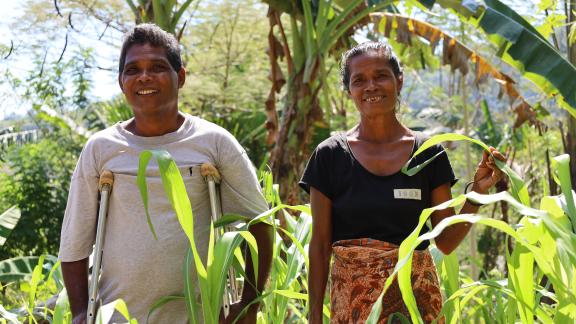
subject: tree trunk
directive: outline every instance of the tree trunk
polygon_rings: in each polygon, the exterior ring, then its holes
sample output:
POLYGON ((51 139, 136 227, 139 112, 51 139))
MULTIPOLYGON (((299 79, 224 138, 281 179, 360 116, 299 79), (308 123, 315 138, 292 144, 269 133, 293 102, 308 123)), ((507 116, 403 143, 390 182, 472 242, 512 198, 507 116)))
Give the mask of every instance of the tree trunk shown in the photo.
POLYGON ((316 72, 312 75, 310 83, 304 83, 302 71, 288 82, 288 91, 285 102, 280 130, 272 152, 270 162, 275 179, 280 188, 280 196, 289 204, 299 203, 298 195, 299 191, 298 181, 310 152, 309 146, 314 132, 314 122, 323 118, 317 97, 318 86, 313 86, 316 72))

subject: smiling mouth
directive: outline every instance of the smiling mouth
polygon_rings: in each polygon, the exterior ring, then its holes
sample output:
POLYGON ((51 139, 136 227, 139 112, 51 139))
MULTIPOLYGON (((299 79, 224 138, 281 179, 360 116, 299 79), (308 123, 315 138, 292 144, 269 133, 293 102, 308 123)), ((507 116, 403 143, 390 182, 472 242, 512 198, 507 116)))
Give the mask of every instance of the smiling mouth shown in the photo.
POLYGON ((148 89, 143 90, 137 91, 137 94, 140 95, 148 95, 153 94, 158 92, 158 90, 148 89))
POLYGON ((372 97, 364 98, 363 101, 370 103, 374 103, 380 101, 381 101, 386 97, 382 96, 374 96, 372 97))

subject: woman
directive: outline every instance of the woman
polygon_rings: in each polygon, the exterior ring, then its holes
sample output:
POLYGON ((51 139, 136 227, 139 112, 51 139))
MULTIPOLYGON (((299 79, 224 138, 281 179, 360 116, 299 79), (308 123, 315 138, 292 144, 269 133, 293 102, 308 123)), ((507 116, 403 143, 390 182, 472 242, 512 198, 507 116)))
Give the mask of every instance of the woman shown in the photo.
MULTIPOLYGON (((365 321, 385 282, 397 261, 398 246, 415 228, 422 210, 451 199, 451 185, 456 182, 448 157, 440 145, 430 148, 416 158, 410 166, 418 164, 439 153, 439 157, 411 178, 399 170, 426 139, 422 134, 410 130, 397 119, 396 112, 403 83, 403 73, 397 58, 388 45, 374 42, 359 44, 344 54, 341 71, 343 86, 360 112, 360 123, 347 132, 331 136, 317 147, 308 163, 300 184, 310 194, 313 219, 313 234, 309 249, 310 267, 309 289, 310 311, 310 323, 322 323, 322 307, 329 270, 330 257, 334 253, 334 261, 331 273, 331 320, 336 323, 361 323, 365 321)), ((420 245, 414 255, 412 281, 419 308, 424 320, 429 323, 439 315, 442 302, 437 276, 426 242, 420 245)), ((486 193, 503 175, 496 167, 492 157, 485 152, 474 177, 473 192, 486 193)), ((469 231, 471 223, 461 223, 448 227, 434 242, 443 253, 448 254, 455 249, 469 231)), ((384 308, 380 319, 384 324, 392 313, 399 312, 409 316, 395 282, 383 298, 384 308)), ((444 218, 455 214, 451 208, 435 212, 431 218, 433 227, 444 218)), ((476 213, 479 206, 467 200, 460 213, 476 213)), ((491 154, 504 161, 500 153, 490 147, 491 154)), ((425 226, 423 232, 430 230, 425 226)))

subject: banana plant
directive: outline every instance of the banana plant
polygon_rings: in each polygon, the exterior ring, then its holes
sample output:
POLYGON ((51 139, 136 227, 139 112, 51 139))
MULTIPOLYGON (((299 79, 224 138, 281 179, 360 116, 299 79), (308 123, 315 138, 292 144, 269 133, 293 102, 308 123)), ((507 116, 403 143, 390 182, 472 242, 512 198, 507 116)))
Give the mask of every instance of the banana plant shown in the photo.
POLYGON ((515 87, 516 82, 510 76, 494 66, 480 53, 472 50, 456 38, 449 35, 439 27, 418 19, 393 13, 374 13, 370 15, 376 32, 389 38, 394 30, 398 42, 408 46, 421 44, 413 41, 413 36, 418 36, 428 41, 432 52, 437 45, 442 45, 442 63, 450 65, 452 70, 458 70, 465 75, 470 73, 470 65, 474 66, 473 73, 475 85, 493 78, 497 81, 503 93, 506 93, 510 100, 515 105, 514 110, 517 116, 514 128, 520 127, 524 122, 529 121, 531 125, 541 125, 536 118, 536 113, 533 107, 528 104, 525 99, 515 87))
POLYGON ((297 191, 296 176, 301 174, 303 163, 308 157, 310 143, 314 133, 315 125, 324 122, 322 108, 320 107, 319 94, 323 87, 327 76, 326 60, 330 55, 338 52, 343 47, 349 47, 351 36, 356 28, 369 22, 369 13, 387 8, 394 1, 370 1, 368 6, 364 0, 339 1, 335 0, 262 0, 269 5, 268 15, 270 23, 268 55, 270 59, 272 85, 266 104, 268 138, 267 143, 272 146, 270 162, 283 198, 291 197, 288 203, 293 201, 297 191), (276 107, 276 96, 285 84, 287 88, 279 120, 279 116, 276 107), (285 58, 287 78, 283 74, 279 62, 280 58, 285 58), (285 20, 280 19, 283 13, 288 15, 289 29, 284 26, 285 20))
POLYGON ((181 4, 179 5, 177 0, 138 0, 136 3, 132 0, 126 0, 126 2, 132 11, 136 19, 136 23, 154 23, 164 30, 175 35, 179 39, 180 39, 186 24, 184 24, 177 32, 177 27, 182 17, 194 0, 186 0, 181 4))
POLYGON ((21 214, 20 210, 17 206, 13 206, 7 210, 0 215, 0 246, 2 246, 6 241, 11 232, 20 220, 21 214))
POLYGON ((576 118, 576 85, 573 81, 576 77, 576 67, 569 61, 537 31, 534 27, 515 11, 500 1, 494 0, 455 1, 450 0, 418 0, 419 3, 430 9, 435 3, 456 13, 461 20, 469 23, 485 32, 489 41, 498 47, 501 58, 507 63, 519 70, 527 79, 531 81, 549 96, 557 98, 560 106, 576 118))

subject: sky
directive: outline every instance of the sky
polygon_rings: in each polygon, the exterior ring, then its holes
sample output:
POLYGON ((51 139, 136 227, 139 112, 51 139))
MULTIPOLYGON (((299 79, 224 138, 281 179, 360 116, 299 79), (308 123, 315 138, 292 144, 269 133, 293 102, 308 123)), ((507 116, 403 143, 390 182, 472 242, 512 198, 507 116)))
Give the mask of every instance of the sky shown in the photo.
MULTIPOLYGON (((0 15, 0 43, 10 47, 11 39, 17 48, 21 38, 13 33, 10 26, 18 18, 21 8, 28 0, 2 0, 2 15, 0 15)), ((120 93, 120 90, 117 83, 117 75, 113 72, 96 69, 93 70, 92 77, 92 88, 91 95, 95 100, 102 99, 108 99, 120 93)), ((12 114, 24 115, 29 107, 11 88, 0 80, 0 120, 4 119, 8 116, 12 114)), ((74 33, 75 40, 86 46, 94 47, 97 61, 97 65, 116 68, 114 63, 118 55, 118 49, 104 45, 100 42, 96 42, 88 37, 84 37, 78 33, 74 33)), ((29 68, 30 57, 21 53, 14 52, 7 61, 0 57, 0 70, 4 71, 7 67, 17 77, 24 77, 29 68)), ((52 1, 45 0, 49 6, 53 6, 52 1)), ((72 52, 69 48, 67 54, 72 52)), ((0 79, 5 77, 0 74, 0 79)), ((114 37, 121 37, 115 34, 114 37)))

